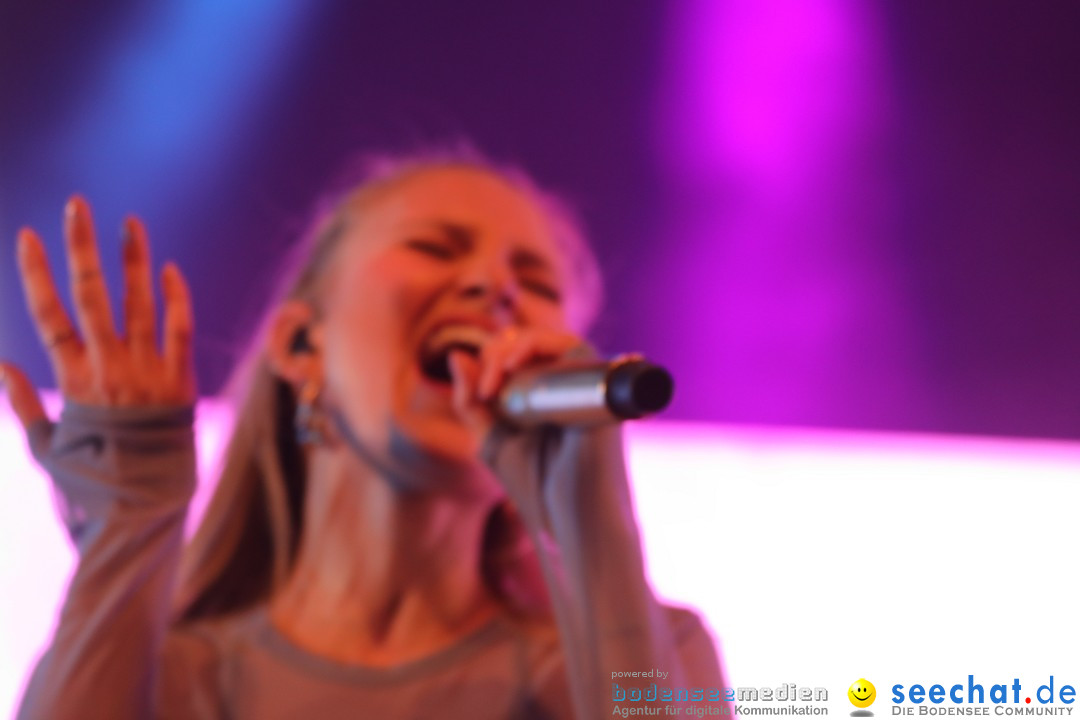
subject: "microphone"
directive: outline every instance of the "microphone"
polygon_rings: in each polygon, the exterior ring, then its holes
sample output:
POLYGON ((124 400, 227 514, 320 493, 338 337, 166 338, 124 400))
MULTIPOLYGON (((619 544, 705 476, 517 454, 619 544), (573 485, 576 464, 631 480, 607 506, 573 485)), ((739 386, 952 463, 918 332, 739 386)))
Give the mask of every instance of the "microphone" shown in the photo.
POLYGON ((621 355, 611 360, 590 360, 521 370, 510 377, 499 394, 495 404, 496 411, 505 422, 522 428, 544 425, 565 425, 588 426, 639 418, 662 410, 670 402, 673 391, 673 379, 666 369, 646 361, 639 353, 621 355))

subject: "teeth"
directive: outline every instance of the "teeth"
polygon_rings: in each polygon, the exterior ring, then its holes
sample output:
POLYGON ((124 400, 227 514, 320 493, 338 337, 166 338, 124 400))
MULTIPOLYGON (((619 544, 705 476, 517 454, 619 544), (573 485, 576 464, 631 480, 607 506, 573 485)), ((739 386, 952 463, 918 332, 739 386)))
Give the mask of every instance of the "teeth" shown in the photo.
POLYGON ((491 338, 493 334, 485 329, 474 325, 456 324, 443 326, 429 336, 424 345, 424 355, 429 357, 437 354, 454 344, 462 344, 479 348, 491 338))

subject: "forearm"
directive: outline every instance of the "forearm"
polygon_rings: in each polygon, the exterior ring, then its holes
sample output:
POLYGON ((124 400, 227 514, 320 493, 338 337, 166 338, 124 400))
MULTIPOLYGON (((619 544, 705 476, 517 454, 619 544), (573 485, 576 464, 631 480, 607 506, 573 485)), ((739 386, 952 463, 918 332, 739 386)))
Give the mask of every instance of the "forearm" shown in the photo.
POLYGON ((559 629, 567 679, 577 718, 593 718, 612 714, 612 672, 660 670, 668 674, 664 681, 674 687, 685 686, 687 676, 681 664, 680 650, 664 609, 657 601, 645 577, 644 562, 624 464, 621 431, 617 424, 591 428, 549 429, 520 435, 503 426, 492 438, 487 448, 489 461, 509 487, 539 555, 552 608, 559 629))
POLYGON ((69 406, 38 459, 53 477, 63 518, 79 554, 78 567, 72 577, 51 645, 38 664, 19 710, 18 718, 57 718, 98 716, 114 718, 144 718, 150 716, 155 671, 166 628, 176 568, 183 539, 184 518, 196 475, 190 409, 128 411, 69 406))
POLYGON ((662 670, 670 686, 683 686, 685 678, 673 632, 646 579, 640 539, 626 477, 619 426, 611 425, 566 433, 544 490, 550 532, 558 553, 542 552, 554 609, 558 615, 571 685, 574 689, 576 710, 581 717, 610 716, 613 702, 611 679, 613 672, 662 670))

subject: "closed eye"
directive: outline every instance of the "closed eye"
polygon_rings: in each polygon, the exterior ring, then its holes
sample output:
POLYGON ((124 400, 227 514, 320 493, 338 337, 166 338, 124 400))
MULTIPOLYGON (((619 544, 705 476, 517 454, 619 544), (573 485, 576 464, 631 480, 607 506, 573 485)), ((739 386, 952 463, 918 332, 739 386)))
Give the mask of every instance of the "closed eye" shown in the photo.
MULTIPOLYGON (((419 237, 409 239, 405 242, 406 246, 441 260, 453 260, 460 252, 459 248, 444 241, 419 237)), ((562 293, 549 283, 538 280, 522 279, 520 282, 523 287, 537 295, 556 303, 560 303, 562 299, 562 293)))
POLYGON ((527 289, 554 302, 561 302, 561 295, 558 290, 545 283, 530 281, 525 281, 521 284, 527 289))
POLYGON ((434 257, 442 259, 453 259, 456 250, 445 243, 421 238, 409 239, 406 244, 410 247, 418 250, 434 257))

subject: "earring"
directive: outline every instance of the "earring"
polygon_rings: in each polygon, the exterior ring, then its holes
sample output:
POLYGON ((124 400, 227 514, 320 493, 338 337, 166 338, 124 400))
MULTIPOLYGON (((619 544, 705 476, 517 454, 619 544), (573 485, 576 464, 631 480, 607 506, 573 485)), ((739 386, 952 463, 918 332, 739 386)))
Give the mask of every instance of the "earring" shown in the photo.
POLYGON ((320 445, 325 444, 327 439, 326 428, 326 419, 317 405, 321 389, 319 385, 309 381, 304 384, 300 391, 295 414, 294 424, 297 441, 301 444, 320 445))

